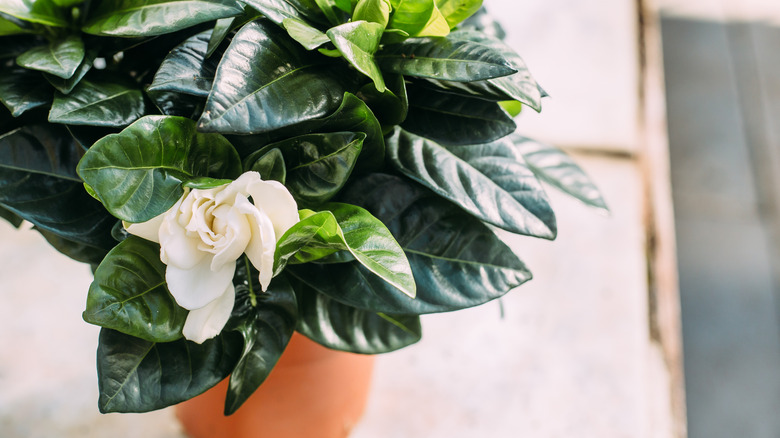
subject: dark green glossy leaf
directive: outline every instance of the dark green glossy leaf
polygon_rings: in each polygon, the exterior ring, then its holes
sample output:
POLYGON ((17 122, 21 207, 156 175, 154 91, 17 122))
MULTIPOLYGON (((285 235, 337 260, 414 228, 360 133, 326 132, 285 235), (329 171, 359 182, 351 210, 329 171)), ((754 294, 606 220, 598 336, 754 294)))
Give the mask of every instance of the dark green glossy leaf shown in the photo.
POLYGON ((227 37, 232 30, 234 25, 237 21, 237 17, 232 17, 230 18, 225 18, 217 20, 208 40, 206 54, 206 58, 212 57, 212 55, 227 37))
POLYGON ((65 126, 75 141, 79 143, 84 151, 88 150, 96 141, 110 134, 114 134, 119 132, 119 128, 89 126, 85 125, 75 125, 65 126))
POLYGON ((14 117, 18 117, 27 111, 36 108, 46 105, 52 101, 52 89, 48 87, 39 72, 34 71, 19 67, 15 67, 8 69, 0 69, 0 102, 11 112, 14 117))
POLYGON ((353 21, 366 21, 380 24, 384 29, 389 22, 390 12, 392 8, 390 0, 359 0, 355 7, 352 18, 353 21))
POLYGON ((399 44, 386 46, 383 50, 374 56, 383 71, 398 73, 410 76, 464 82, 500 77, 515 73, 516 69, 496 50, 482 44, 464 40, 459 40, 448 38, 423 38, 419 39, 411 39, 399 44))
POLYGON ((12 225, 17 228, 23 223, 23 219, 14 213, 4 207, 0 206, 0 218, 2 218, 12 225))
POLYGON ((205 104, 205 98, 179 92, 169 91, 147 91, 148 96, 163 115, 184 117, 189 118, 195 118, 200 115, 205 104))
POLYGON ((392 126, 400 124, 406 119, 409 109, 406 87, 403 75, 395 74, 386 75, 386 83, 387 89, 383 92, 379 93, 373 83, 367 84, 362 88, 358 94, 362 100, 364 100, 382 126, 392 126))
POLYGON ((244 256, 243 263, 238 263, 235 279, 237 299, 233 314, 234 320, 228 323, 231 329, 236 330, 243 336, 244 344, 240 359, 231 374, 225 404, 225 415, 233 414, 266 379, 286 347, 294 331, 298 318, 298 309, 294 292, 285 277, 275 277, 266 292, 261 292, 257 273, 244 256))
POLYGON ((285 18, 282 24, 290 36, 308 50, 313 50, 330 41, 330 40, 326 34, 302 20, 294 18, 285 18))
POLYGON ((99 398, 98 407, 102 413, 115 412, 146 412, 166 407, 189 399, 209 389, 225 378, 234 369, 241 351, 241 338, 235 333, 224 333, 199 345, 183 339, 167 343, 153 343, 108 329, 101 329, 97 353, 97 363, 99 398))
POLYGON ((390 0, 393 7, 392 14, 388 26, 389 28, 401 30, 406 32, 411 36, 446 36, 449 31, 449 27, 441 13, 433 0, 390 0))
POLYGON ((608 212, 608 208, 598 189, 586 173, 562 150, 551 145, 545 144, 514 134, 511 138, 520 154, 524 157, 529 167, 539 179, 557 188, 590 206, 608 212))
POLYGON ((196 132, 194 121, 185 118, 164 116, 147 116, 136 122, 118 134, 107 136, 94 144, 79 163, 78 172, 82 179, 91 186, 107 209, 118 218, 130 222, 144 222, 168 210, 184 194, 180 183, 199 176, 234 179, 241 173, 240 159, 231 144, 219 134, 205 134, 196 132))
POLYGON ((66 9, 61 8, 51 0, 3 0, 0 4, 0 12, 17 18, 21 20, 53 27, 62 27, 68 24, 66 16, 66 9))
MULTIPOLYGON (((358 162, 355 169, 356 172, 367 172, 380 169, 384 165, 385 147, 381 126, 371 110, 363 100, 350 93, 346 92, 338 109, 326 117, 312 120, 296 125, 277 130, 264 135, 250 136, 234 136, 230 138, 236 144, 242 156, 246 156, 268 144, 279 140, 310 133, 362 132, 366 134, 361 153, 358 158, 358 162)), ((373 84, 368 86, 375 91, 373 84)))
MULTIPOLYGON (((450 38, 463 40, 481 44, 494 50, 502 55, 517 72, 505 77, 488 79, 485 83, 467 84, 465 88, 472 88, 479 91, 485 92, 485 90, 491 91, 495 95, 503 95, 523 103, 537 111, 541 111, 541 102, 542 96, 541 91, 522 58, 510 47, 500 40, 488 36, 483 33, 471 30, 461 30, 451 34, 450 38)), ((498 100, 510 100, 505 97, 498 100)))
POLYGON ((450 28, 453 28, 477 12, 482 5, 482 0, 435 0, 436 4, 439 9, 446 20, 450 28))
POLYGON ((379 354, 397 350, 415 343, 421 339, 422 333, 419 316, 413 315, 388 315, 366 311, 340 303, 292 278, 291 282, 295 291, 299 308, 299 321, 297 330, 311 339, 329 348, 363 354, 379 354))
POLYGON ((102 206, 84 191, 81 181, 75 173, 75 167, 83 151, 62 126, 44 124, 26 126, 0 136, 0 206, 41 228, 73 241, 108 250, 116 244, 109 233, 116 220, 109 215, 102 206))
POLYGON ((382 92, 386 89, 382 74, 373 57, 374 53, 378 50, 383 28, 380 24, 364 21, 357 21, 340 25, 327 30, 327 36, 344 57, 354 68, 370 78, 378 91, 382 92))
POLYGON ((281 151, 287 168, 285 185, 301 207, 315 206, 328 201, 342 188, 351 174, 361 152, 363 143, 366 137, 365 133, 343 132, 322 134, 310 134, 296 137, 272 144, 255 154, 247 158, 247 168, 252 168, 256 159, 267 150, 276 148, 281 151))
POLYGON ((125 127, 145 114, 145 106, 142 91, 129 82, 112 80, 102 75, 102 80, 84 79, 68 94, 56 93, 49 115, 49 122, 77 125, 86 125, 112 127, 125 127))
POLYGON ((254 162, 249 170, 258 172, 263 180, 275 180, 281 182, 283 185, 286 181, 286 166, 282 152, 277 148, 273 148, 265 152, 254 162))
POLYGON ((334 203, 323 206, 326 210, 304 218, 284 234, 277 243, 275 271, 281 270, 290 257, 295 255, 299 262, 309 262, 344 249, 348 250, 357 261, 381 280, 409 297, 415 297, 416 289, 411 270, 404 252, 384 224, 364 209, 354 205, 334 203))
POLYGON ((58 251, 76 261, 96 266, 103 260, 108 253, 109 249, 84 243, 76 242, 46 230, 36 227, 37 231, 45 238, 48 243, 58 251))
POLYGON ((294 19, 303 19, 303 16, 300 11, 289 2, 282 0, 241 0, 245 3, 263 14, 264 16, 278 25, 282 25, 284 20, 289 18, 294 19))
POLYGON ((301 283, 344 304, 375 312, 390 314, 418 314, 451 311, 479 305, 502 296, 531 278, 530 272, 511 250, 486 226, 454 205, 425 189, 396 176, 372 174, 356 182, 344 191, 343 200, 361 205, 370 211, 387 226, 407 254, 417 285, 417 295, 413 300, 390 287, 356 263, 290 265, 286 270, 295 280, 296 291, 301 283))
POLYGON ((69 94, 81 80, 91 69, 98 52, 95 50, 89 50, 85 55, 83 60, 77 68, 73 75, 66 79, 51 74, 45 73, 43 75, 49 83, 62 93, 69 94))
POLYGON ((197 177, 184 182, 182 186, 187 187, 194 189, 209 189, 225 185, 230 183, 234 180, 226 179, 218 179, 206 177, 197 177))
POLYGON ((485 144, 445 147, 433 141, 399 130, 388 142, 388 155, 395 168, 410 178, 428 187, 440 196, 450 200, 479 219, 511 232, 550 239, 554 239, 556 232, 555 217, 542 188, 510 140, 504 139, 485 144))
POLYGON ((203 131, 248 134, 269 131, 327 115, 337 109, 345 92, 334 72, 330 73, 321 63, 321 58, 309 53, 288 37, 285 31, 268 21, 262 20, 247 24, 235 35, 218 68, 214 86, 208 99, 205 111, 198 124, 199 129, 203 131))
POLYGON ((239 15, 243 10, 233 1, 227 0, 100 0, 90 12, 89 18, 82 30, 88 34, 130 37, 162 35, 194 26, 198 24, 223 18, 239 15))
POLYGON ((339 10, 338 5, 338 0, 314 0, 314 1, 332 26, 336 26, 345 22, 345 17, 343 11, 339 10))
POLYGON ((402 125, 404 129, 429 139, 447 144, 470 144, 491 142, 510 134, 516 130, 516 125, 510 116, 497 103, 479 99, 441 92, 409 84, 407 88, 409 95, 409 113, 402 125))
POLYGON ((187 39, 171 51, 165 58, 157 71, 151 84, 148 88, 149 91, 173 91, 203 97, 207 97, 211 89, 219 59, 219 57, 205 59, 212 30, 206 30, 187 39))
POLYGON ((81 64, 85 55, 84 43, 79 36, 73 35, 63 39, 51 42, 50 44, 33 48, 22 54, 16 60, 18 65, 30 69, 42 71, 64 79, 70 78, 81 64))
POLYGON ((166 266, 160 259, 160 245, 135 236, 130 236, 111 250, 98 267, 88 292, 86 309, 83 313, 84 320, 89 323, 114 330, 152 342, 167 342, 174 341, 182 337, 181 331, 188 313, 186 309, 179 306, 168 290, 165 279, 166 266))

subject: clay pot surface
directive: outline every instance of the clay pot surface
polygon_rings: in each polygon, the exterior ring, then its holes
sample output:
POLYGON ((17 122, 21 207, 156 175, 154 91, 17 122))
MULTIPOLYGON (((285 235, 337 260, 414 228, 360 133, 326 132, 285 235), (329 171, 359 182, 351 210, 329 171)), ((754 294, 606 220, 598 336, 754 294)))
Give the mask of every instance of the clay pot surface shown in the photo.
POLYGON ((176 414, 188 434, 194 438, 242 438, 246 437, 271 438, 346 438, 362 415, 367 399, 375 357, 330 350, 295 332, 287 348, 267 379, 249 399, 232 416, 224 417, 223 412, 228 379, 203 394, 176 406, 176 414))

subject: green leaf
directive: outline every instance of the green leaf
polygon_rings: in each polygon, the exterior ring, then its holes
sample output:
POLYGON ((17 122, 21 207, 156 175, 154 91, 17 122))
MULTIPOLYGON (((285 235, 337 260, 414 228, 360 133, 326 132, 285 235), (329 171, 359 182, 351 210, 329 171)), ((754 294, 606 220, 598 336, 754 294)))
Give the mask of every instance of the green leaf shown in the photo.
POLYGON ((363 310, 343 304, 315 290, 293 278, 291 282, 295 291, 299 308, 299 321, 297 330, 311 339, 329 348, 363 354, 378 354, 394 351, 415 343, 421 339, 422 333, 419 316, 413 315, 387 315, 363 310))
POLYGON ((163 115, 184 117, 189 118, 195 118, 199 117, 205 104, 205 98, 179 92, 167 91, 152 91, 146 93, 153 102, 157 108, 163 115))
POLYGON ((528 168, 510 140, 504 139, 485 144, 445 147, 433 141, 399 130, 388 142, 388 155, 395 168, 410 178, 428 187, 440 196, 453 202, 479 219, 511 232, 550 239, 554 239, 556 235, 556 221, 544 191, 532 172, 528 168))
POLYGON ((85 55, 84 58, 73 75, 66 79, 51 74, 45 73, 43 75, 46 80, 59 91, 64 94, 69 94, 81 80, 91 69, 98 53, 97 50, 88 50, 85 55))
POLYGON ((314 1, 332 26, 336 26, 343 23, 345 21, 343 11, 340 11, 338 7, 338 0, 314 0, 314 1))
POLYGON ((88 34, 130 37, 162 35, 184 29, 206 22, 238 15, 244 11, 234 2, 227 0, 100 0, 90 12, 89 18, 82 30, 88 34))
POLYGON ((268 150, 276 148, 281 151, 287 168, 285 184, 300 207, 315 206, 327 201, 337 194, 349 178, 361 152, 363 143, 366 137, 365 133, 343 132, 322 134, 310 134, 296 137, 272 144, 247 158, 247 168, 254 167, 255 160, 268 150))
POLYGON ((484 100, 441 92, 409 84, 407 88, 409 95, 409 114, 401 126, 411 132, 429 139, 447 144, 471 144, 491 142, 510 134, 515 131, 517 127, 513 120, 497 103, 484 100))
POLYGON ((183 187, 186 187, 194 189, 209 189, 222 186, 230 183, 234 180, 226 179, 218 179, 206 177, 196 177, 191 179, 190 179, 183 183, 183 187))
POLYGON ((86 0, 52 0, 55 4, 61 7, 68 7, 76 5, 85 1, 86 0))
POLYGON ((446 20, 450 28, 453 28, 463 21, 477 12, 482 5, 482 0, 436 0, 436 4, 439 9, 446 20))
POLYGON ((63 27, 68 25, 65 9, 59 7, 51 0, 3 0, 0 4, 0 13, 4 13, 21 20, 53 27, 63 27))
POLYGON ((359 0, 356 5, 352 18, 353 21, 366 21, 380 24, 384 28, 386 27, 389 21, 390 13, 392 8, 390 0, 359 0))
POLYGON ((241 0, 245 3, 263 14, 264 16, 278 25, 282 25, 285 19, 294 19, 303 20, 303 15, 291 3, 284 0, 241 0))
POLYGON ((27 111, 36 108, 46 105, 52 101, 52 90, 44 84, 40 72, 38 72, 18 67, 14 67, 9 69, 0 69, 0 102, 11 112, 14 117, 18 117, 27 111))
POLYGON ((505 77, 487 79, 485 83, 465 84, 465 89, 500 97, 495 100, 517 100, 529 106, 537 112, 541 111, 542 90, 534 79, 522 58, 510 47, 500 40, 488 36, 481 32, 469 30, 460 30, 451 34, 450 38, 478 43, 490 48, 501 54, 517 72, 505 77))
POLYGON ((312 289, 344 304, 370 311, 388 314, 417 314, 452 311, 479 305, 502 296, 531 278, 530 272, 511 250, 486 226, 454 205, 427 190, 399 177, 380 174, 372 174, 356 182, 344 191, 343 197, 346 201, 360 204, 371 212, 388 227, 408 256, 417 286, 417 297, 411 299, 390 287, 356 263, 291 265, 286 268, 297 291, 301 282, 312 289))
POLYGON ((4 36, 22 34, 34 32, 32 30, 24 28, 15 22, 7 19, 0 15, 0 36, 4 36))
POLYGON ((83 151, 62 126, 43 124, 37 125, 31 124, 0 136, 0 205, 10 211, 40 228, 70 240, 107 250, 115 245, 109 232, 116 220, 109 215, 100 204, 84 192, 81 182, 75 172, 75 167, 83 151))
POLYGON ((269 131, 327 115, 339 107, 344 92, 336 74, 329 71, 321 63, 321 58, 306 51, 288 37, 285 31, 264 19, 245 25, 234 37, 217 70, 215 83, 198 126, 201 131, 247 134, 269 131))
POLYGON ((330 41, 327 35, 304 21, 296 18, 285 18, 282 23, 283 26, 290 36, 308 50, 313 50, 330 41))
POLYGON ((405 82, 403 75, 395 74, 388 74, 386 82, 387 87, 384 92, 380 93, 372 83, 368 84, 361 88, 358 94, 361 98, 366 103, 382 126, 393 126, 402 123, 407 117, 409 107, 405 82))
POLYGON ((235 412, 265 380, 277 362, 291 338, 298 320, 298 311, 295 294, 285 277, 275 277, 266 292, 261 292, 258 279, 258 274, 244 256, 243 263, 238 263, 235 279, 237 299, 233 314, 234 322, 229 322, 230 328, 242 333, 244 344, 240 359, 231 374, 225 404, 225 416, 235 412))
POLYGON ((600 192, 590 178, 563 150, 548 144, 540 143, 528 138, 515 134, 511 138, 520 155, 525 159, 529 167, 539 179, 555 187, 588 205, 606 212, 609 210, 600 192))
POLYGON ((402 30, 406 32, 411 36, 446 36, 449 31, 448 25, 435 4, 434 0, 392 0, 393 12, 390 19, 388 27, 394 29, 402 30))
POLYGON ((523 104, 521 102, 514 100, 508 100, 504 101, 500 101, 499 104, 511 117, 515 117, 519 115, 522 111, 523 104))
POLYGON ((205 59, 211 37, 212 30, 208 30, 188 38, 172 50, 165 58, 155 74, 152 84, 148 87, 148 91, 171 91, 203 97, 207 97, 211 89, 219 59, 218 57, 205 59))
POLYGON ((455 81, 467 82, 505 76, 515 73, 516 69, 497 51, 485 45, 465 40, 457 40, 449 38, 423 38, 407 40, 403 43, 385 46, 383 50, 375 55, 378 64, 383 71, 392 72, 410 76, 455 81))
POLYGON ((2 218, 12 225, 17 228, 23 223, 23 219, 14 213, 4 207, 0 206, 0 218, 2 218))
POLYGON ((73 35, 63 39, 51 42, 50 44, 33 48, 20 55, 16 60, 17 64, 25 68, 42 71, 64 79, 71 78, 81 64, 85 55, 84 43, 79 36, 73 35))
POLYGON ((386 88, 382 74, 374 59, 374 53, 378 50, 383 28, 380 24, 363 21, 357 21, 340 25, 327 30, 327 36, 348 62, 359 71, 372 79, 377 90, 382 93, 386 88))
POLYGON ((86 322, 106 328, 113 329, 132 336, 153 342, 167 342, 174 341, 182 337, 181 331, 188 314, 187 310, 179 306, 167 288, 165 277, 166 266, 160 259, 160 245, 135 236, 130 236, 112 249, 99 265, 89 289, 86 308, 82 316, 86 322))
POLYGON ((234 369, 241 351, 241 337, 234 333, 224 333, 199 345, 183 339, 167 343, 153 343, 108 329, 101 329, 97 353, 97 363, 99 398, 98 405, 101 413, 118 412, 146 412, 166 407, 189 399, 209 389, 225 378, 234 369))
POLYGON ((145 108, 143 93, 132 84, 122 80, 118 81, 107 78, 101 78, 100 80, 84 79, 68 94, 56 93, 49 114, 49 122, 76 125, 87 125, 111 127, 120 127, 128 125, 145 114, 145 108))
POLYGON ((134 123, 118 134, 110 135, 96 142, 79 162, 78 173, 85 182, 91 186, 107 209, 117 218, 134 223, 146 221, 168 210, 184 194, 180 183, 199 176, 234 179, 241 173, 240 160, 235 150, 228 141, 218 134, 205 134, 196 132, 194 121, 185 118, 165 116, 147 116, 134 123))
POLYGON ((364 266, 378 278, 409 297, 415 297, 416 288, 410 267, 403 251, 385 225, 363 208, 348 204, 333 203, 323 206, 326 210, 304 218, 284 234, 277 243, 275 272, 281 271, 291 256, 298 254, 298 261, 309 262, 344 249, 348 250, 359 264, 364 266))
POLYGON ((486 11, 485 7, 481 7, 478 11, 462 22, 457 28, 459 30, 472 30, 480 32, 491 38, 502 40, 506 39, 506 33, 501 25, 486 11))
POLYGON ((286 166, 282 152, 277 148, 272 148, 263 154, 254 162, 249 170, 258 172, 263 180, 275 180, 285 184, 286 180, 286 166))

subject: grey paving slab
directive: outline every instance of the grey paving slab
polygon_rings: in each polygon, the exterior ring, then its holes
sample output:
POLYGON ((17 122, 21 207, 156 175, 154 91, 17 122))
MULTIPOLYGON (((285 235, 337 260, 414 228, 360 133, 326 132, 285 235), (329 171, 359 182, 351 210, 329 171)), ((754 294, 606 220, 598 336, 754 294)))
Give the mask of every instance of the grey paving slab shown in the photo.
POLYGON ((689 433, 691 438, 766 437, 780 437, 780 421, 775 414, 780 406, 780 341, 775 292, 772 235, 765 219, 766 187, 756 185, 763 173, 757 169, 769 159, 760 153, 766 139, 761 100, 763 85, 758 82, 759 67, 749 26, 667 17, 662 22, 667 91, 670 149, 676 219, 689 433))

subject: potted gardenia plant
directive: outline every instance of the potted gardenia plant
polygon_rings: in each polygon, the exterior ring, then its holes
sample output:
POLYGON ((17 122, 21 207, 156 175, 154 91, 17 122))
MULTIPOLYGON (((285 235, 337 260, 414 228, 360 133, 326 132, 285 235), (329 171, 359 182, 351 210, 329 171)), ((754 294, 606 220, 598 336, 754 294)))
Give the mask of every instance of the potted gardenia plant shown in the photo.
POLYGON ((233 414, 266 379, 295 331, 328 348, 366 354, 389 352, 417 342, 421 338, 420 314, 459 310, 492 301, 532 278, 530 271, 490 228, 548 239, 556 237, 556 221, 540 179, 597 208, 607 209, 596 188, 564 152, 517 135, 513 117, 523 106, 539 111, 543 94, 519 56, 501 41, 502 29, 485 14, 477 0, 0 0, 0 215, 15 225, 26 219, 61 253, 92 266, 95 279, 86 294, 85 321, 102 327, 96 356, 101 412, 145 412, 192 399, 229 376, 224 414, 233 414))

